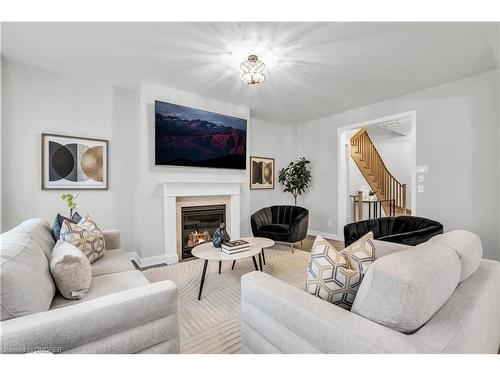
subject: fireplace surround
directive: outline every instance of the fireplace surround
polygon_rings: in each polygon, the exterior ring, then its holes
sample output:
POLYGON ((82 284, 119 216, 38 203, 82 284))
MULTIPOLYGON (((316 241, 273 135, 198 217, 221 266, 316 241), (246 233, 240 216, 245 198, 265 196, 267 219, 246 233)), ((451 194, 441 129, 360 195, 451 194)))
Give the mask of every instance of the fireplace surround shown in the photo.
POLYGON ((226 208, 225 218, 226 228, 232 238, 240 238, 240 196, 241 182, 228 182, 176 181, 162 183, 163 187, 164 207, 163 206, 164 220, 164 255, 168 264, 178 263, 182 258, 181 223, 182 207, 189 206, 199 206, 225 204, 226 208))

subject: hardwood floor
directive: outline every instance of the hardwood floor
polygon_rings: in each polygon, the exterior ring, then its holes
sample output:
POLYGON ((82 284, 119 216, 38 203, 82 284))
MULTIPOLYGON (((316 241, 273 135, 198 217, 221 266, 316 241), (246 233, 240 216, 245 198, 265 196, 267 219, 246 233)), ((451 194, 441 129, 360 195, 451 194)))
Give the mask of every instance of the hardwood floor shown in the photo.
MULTIPOLYGON (((294 244, 294 248, 309 252, 310 252, 314 241, 316 237, 317 236, 313 236, 309 235, 302 241, 302 246, 300 242, 298 242, 294 244)), ((344 249, 344 242, 335 240, 327 239, 327 241, 331 243, 337 250, 341 250, 344 249)))

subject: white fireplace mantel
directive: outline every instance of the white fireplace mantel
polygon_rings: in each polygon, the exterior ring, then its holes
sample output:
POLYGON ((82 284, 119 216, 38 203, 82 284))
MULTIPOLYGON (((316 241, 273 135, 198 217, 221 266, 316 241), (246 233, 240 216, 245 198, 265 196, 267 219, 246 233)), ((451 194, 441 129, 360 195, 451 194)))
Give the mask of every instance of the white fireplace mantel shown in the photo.
POLYGON ((231 202, 230 206, 231 222, 230 232, 232 237, 236 238, 240 238, 240 193, 241 183, 235 182, 209 182, 193 181, 177 182, 163 182, 164 198, 164 253, 169 264, 174 263, 178 263, 179 259, 177 249, 177 232, 176 201, 177 197, 222 196, 229 196, 231 202))

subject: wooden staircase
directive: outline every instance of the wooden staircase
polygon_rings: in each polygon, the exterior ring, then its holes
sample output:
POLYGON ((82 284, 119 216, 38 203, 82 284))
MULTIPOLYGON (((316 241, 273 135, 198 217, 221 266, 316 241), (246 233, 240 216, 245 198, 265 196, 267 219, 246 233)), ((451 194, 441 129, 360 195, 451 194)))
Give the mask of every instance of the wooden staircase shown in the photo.
POLYGON ((406 184, 401 184, 388 170, 369 136, 366 128, 362 128, 356 134, 351 137, 350 141, 351 145, 350 150, 351 156, 371 188, 376 194, 377 198, 381 200, 394 200, 394 215, 391 211, 389 202, 381 203, 386 216, 411 215, 411 210, 407 208, 407 191, 406 184))

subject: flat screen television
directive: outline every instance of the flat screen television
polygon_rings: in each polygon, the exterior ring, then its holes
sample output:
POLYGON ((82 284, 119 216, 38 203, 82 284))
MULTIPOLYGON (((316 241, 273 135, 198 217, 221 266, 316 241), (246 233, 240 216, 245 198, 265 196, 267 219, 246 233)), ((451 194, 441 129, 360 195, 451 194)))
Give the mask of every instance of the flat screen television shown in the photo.
POLYGON ((246 136, 247 120, 243 119, 178 105, 159 101, 155 101, 155 165, 187 166, 235 169, 246 169, 246 136))

